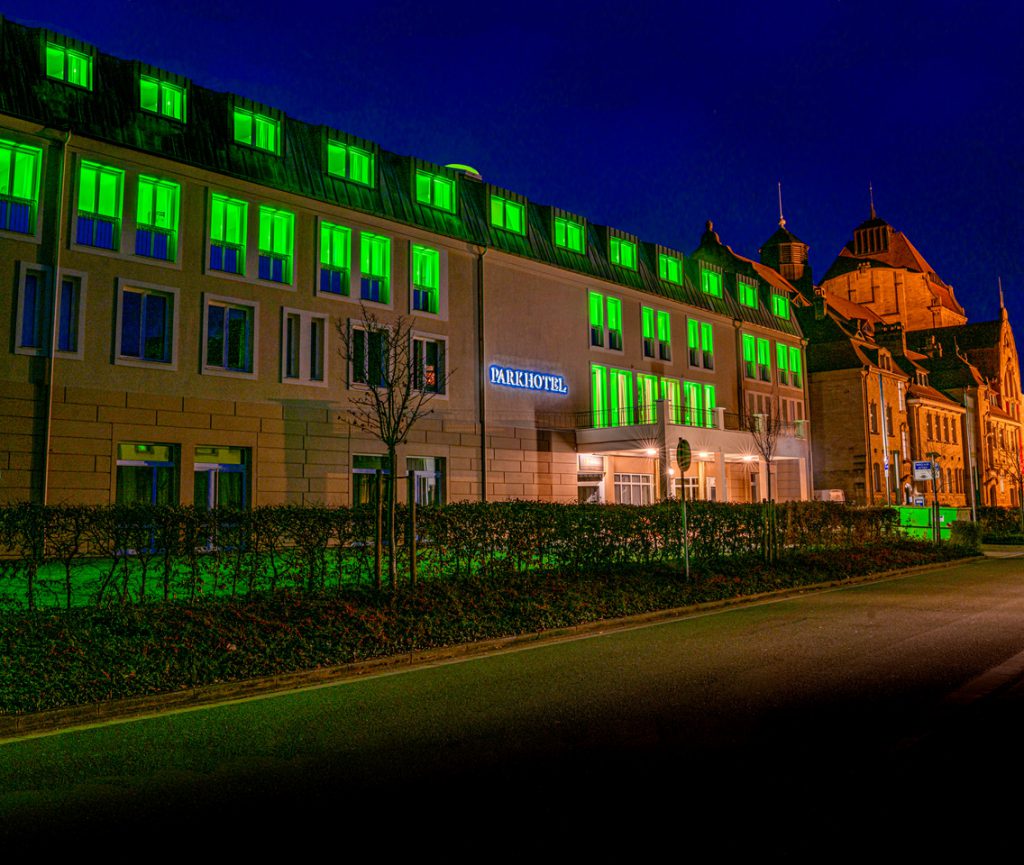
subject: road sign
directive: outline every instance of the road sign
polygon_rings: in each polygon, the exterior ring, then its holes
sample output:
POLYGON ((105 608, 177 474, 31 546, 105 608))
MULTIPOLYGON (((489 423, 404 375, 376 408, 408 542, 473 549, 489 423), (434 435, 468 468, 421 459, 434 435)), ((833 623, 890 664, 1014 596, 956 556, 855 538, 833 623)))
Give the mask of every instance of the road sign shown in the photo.
POLYGON ((917 506, 925 506, 925 498, 922 496, 914 496, 914 504, 917 506))
POLYGON ((690 468, 692 457, 690 445, 685 439, 680 438, 677 445, 676 454, 676 460, 681 473, 685 472, 690 468))
POLYGON ((931 480, 933 476, 932 471, 932 461, 915 461, 913 464, 914 481, 922 480, 926 481, 931 480))

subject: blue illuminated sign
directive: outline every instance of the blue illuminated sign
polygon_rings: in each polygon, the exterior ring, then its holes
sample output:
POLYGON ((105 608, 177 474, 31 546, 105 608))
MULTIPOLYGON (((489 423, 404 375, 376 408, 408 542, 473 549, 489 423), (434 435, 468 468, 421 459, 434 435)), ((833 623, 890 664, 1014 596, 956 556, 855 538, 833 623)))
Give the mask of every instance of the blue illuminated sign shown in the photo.
POLYGON ((562 376, 528 370, 491 365, 489 369, 489 383, 503 386, 557 394, 562 395, 568 394, 569 388, 562 376))

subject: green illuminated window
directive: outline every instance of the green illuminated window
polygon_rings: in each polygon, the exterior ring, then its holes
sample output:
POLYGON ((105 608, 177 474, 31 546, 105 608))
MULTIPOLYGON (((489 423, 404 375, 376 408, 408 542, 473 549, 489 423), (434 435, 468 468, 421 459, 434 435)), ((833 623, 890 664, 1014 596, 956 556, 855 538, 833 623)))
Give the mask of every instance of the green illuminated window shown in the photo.
POLYGON ((634 424, 633 371, 616 369, 612 368, 609 375, 609 403, 610 425, 615 426, 625 426, 634 424))
POLYGON ((140 105, 143 110, 182 122, 186 121, 186 91, 184 87, 147 75, 140 75, 140 105))
POLYGON ((609 297, 607 301, 608 325, 608 347, 613 350, 622 351, 622 325, 621 302, 619 299, 609 297))
POLYGON ((633 270, 637 269, 637 251, 636 244, 630 241, 616 237, 610 237, 610 255, 612 263, 621 267, 633 270))
POLYGON ((262 205, 259 209, 259 252, 258 275, 260 279, 288 284, 292 284, 293 270, 294 221, 293 213, 262 205))
POLYGON ((594 364, 591 369, 592 413, 594 427, 603 428, 611 425, 610 421, 608 399, 608 375, 606 367, 594 364))
POLYGON ((554 217, 554 239, 556 246, 575 252, 583 254, 585 250, 584 228, 582 224, 562 217, 554 217))
POLYGON ((456 213, 455 184, 454 179, 417 168, 415 175, 415 197, 417 202, 451 213, 456 213))
POLYGON ((738 278, 737 281, 737 288, 738 300, 741 305, 756 309, 758 306, 758 295, 756 286, 738 278))
POLYGON ((712 428, 716 426, 715 420, 716 398, 714 385, 706 384, 703 387, 704 405, 703 424, 705 427, 712 428))
POLYGON ((92 57, 85 53, 50 42, 46 43, 46 74, 50 78, 62 81, 87 90, 92 90, 92 57))
POLYGON ((658 398, 658 381, 657 376, 638 372, 637 377, 639 404, 639 423, 650 424, 656 422, 656 402, 658 398))
POLYGON ((350 292, 351 256, 351 231, 348 227, 336 225, 328 222, 322 222, 320 236, 320 292, 338 295, 348 296, 350 292))
POLYGON ((671 334, 669 313, 664 311, 656 311, 648 307, 642 307, 642 321, 643 353, 644 357, 651 358, 657 357, 662 361, 671 361, 671 334))
POLYGON ((715 297, 722 298, 722 273, 702 267, 701 272, 701 290, 705 293, 715 297))
POLYGON ((233 114, 234 141, 274 154, 279 155, 281 151, 280 121, 265 115, 242 108, 235 108, 233 114))
POLYGON ((744 365, 744 374, 746 378, 756 378, 756 338, 745 333, 742 337, 742 341, 744 365))
POLYGON ((509 200, 497 195, 492 195, 490 201, 490 217, 492 225, 522 235, 526 234, 525 208, 522 204, 509 200))
POLYGON ((768 340, 759 338, 757 340, 757 355, 758 377, 763 381, 770 381, 770 344, 768 340))
POLYGON ((178 183, 144 175, 139 177, 135 250, 137 255, 170 261, 174 261, 177 253, 177 240, 180 188, 178 183))
POLYGON ((789 382, 788 365, 788 347, 782 344, 777 344, 777 368, 779 383, 786 386, 789 382))
POLYGON ((778 293, 773 292, 771 296, 772 310, 773 314, 778 317, 784 319, 789 319, 790 315, 790 303, 788 297, 778 293))
POLYGON ((644 357, 649 358, 655 358, 655 339, 654 310, 648 307, 642 307, 642 348, 644 357))
POLYGON ((701 367, 707 369, 714 369, 714 349, 713 328, 710 323, 689 319, 687 323, 687 335, 689 364, 693 367, 701 367))
POLYGON ((360 295, 361 299, 386 304, 390 303, 391 238, 363 231, 360 236, 361 291, 360 295))
POLYGON ((683 385, 684 401, 684 423, 688 426, 703 426, 702 395, 702 390, 701 385, 697 383, 684 381, 683 385))
POLYGON ((671 361, 671 338, 670 317, 668 312, 664 311, 657 311, 657 324, 659 355, 659 359, 663 361, 671 361))
POLYGON ((595 347, 604 347, 605 342, 604 319, 604 300, 602 295, 596 292, 589 292, 589 314, 591 341, 591 345, 595 347))
POLYGON ((413 310, 437 314, 439 310, 440 278, 440 254, 438 250, 419 245, 413 244, 411 250, 412 261, 411 265, 413 290, 413 310))
POLYGON ((333 176, 368 186, 374 186, 375 170, 375 157, 372 152, 356 146, 342 142, 332 140, 327 142, 328 164, 328 173, 333 176))
POLYGON ((122 212, 124 171, 84 160, 80 166, 76 239, 78 244, 114 250, 119 249, 122 212))
POLYGON ((789 350, 790 360, 789 367, 792 387, 802 387, 802 361, 800 349, 792 346, 789 350))
POLYGON ((662 378, 660 383, 661 385, 661 398, 665 400, 670 422, 674 424, 682 424, 682 405, 680 385, 678 380, 667 378, 662 378))
POLYGON ((658 257, 660 279, 679 285, 683 285, 683 264, 682 260, 672 256, 661 253, 658 257))
POLYGON ((684 421, 685 425, 698 427, 713 428, 717 427, 715 415, 716 403, 715 386, 711 385, 692 382, 684 382, 683 387, 685 407, 684 412, 684 421))
POLYGON ((247 227, 247 203, 221 194, 214 193, 211 199, 210 269, 235 274, 245 274, 247 227))
POLYGON ((41 149, 0 139, 0 230, 29 234, 35 234, 40 179, 41 149))

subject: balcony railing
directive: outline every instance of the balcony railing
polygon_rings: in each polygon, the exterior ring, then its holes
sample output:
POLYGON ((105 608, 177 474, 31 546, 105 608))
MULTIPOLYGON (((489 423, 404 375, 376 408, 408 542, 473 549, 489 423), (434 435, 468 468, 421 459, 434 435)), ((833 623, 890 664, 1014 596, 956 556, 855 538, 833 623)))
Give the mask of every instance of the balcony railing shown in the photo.
MULTIPOLYGON (((658 423, 656 406, 648 407, 555 413, 547 412, 538 414, 536 420, 539 428, 568 430, 587 429, 606 429, 658 423)), ((695 410, 669 408, 669 422, 673 425, 707 429, 714 429, 739 432, 749 430, 751 424, 757 423, 756 415, 745 417, 739 413, 726 411, 722 408, 695 410)), ((806 419, 780 423, 779 436, 803 439, 807 437, 809 423, 806 419)))

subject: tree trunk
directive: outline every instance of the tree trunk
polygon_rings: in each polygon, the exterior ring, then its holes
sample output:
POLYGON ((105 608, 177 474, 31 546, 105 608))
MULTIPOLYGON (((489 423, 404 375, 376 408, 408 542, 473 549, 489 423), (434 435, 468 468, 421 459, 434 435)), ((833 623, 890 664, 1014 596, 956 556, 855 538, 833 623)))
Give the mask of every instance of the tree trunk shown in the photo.
POLYGON ((390 585, 392 590, 397 590, 397 563, 395 509, 397 471, 396 458, 396 450, 394 446, 389 446, 388 453, 391 474, 387 492, 388 510, 388 568, 390 585))

